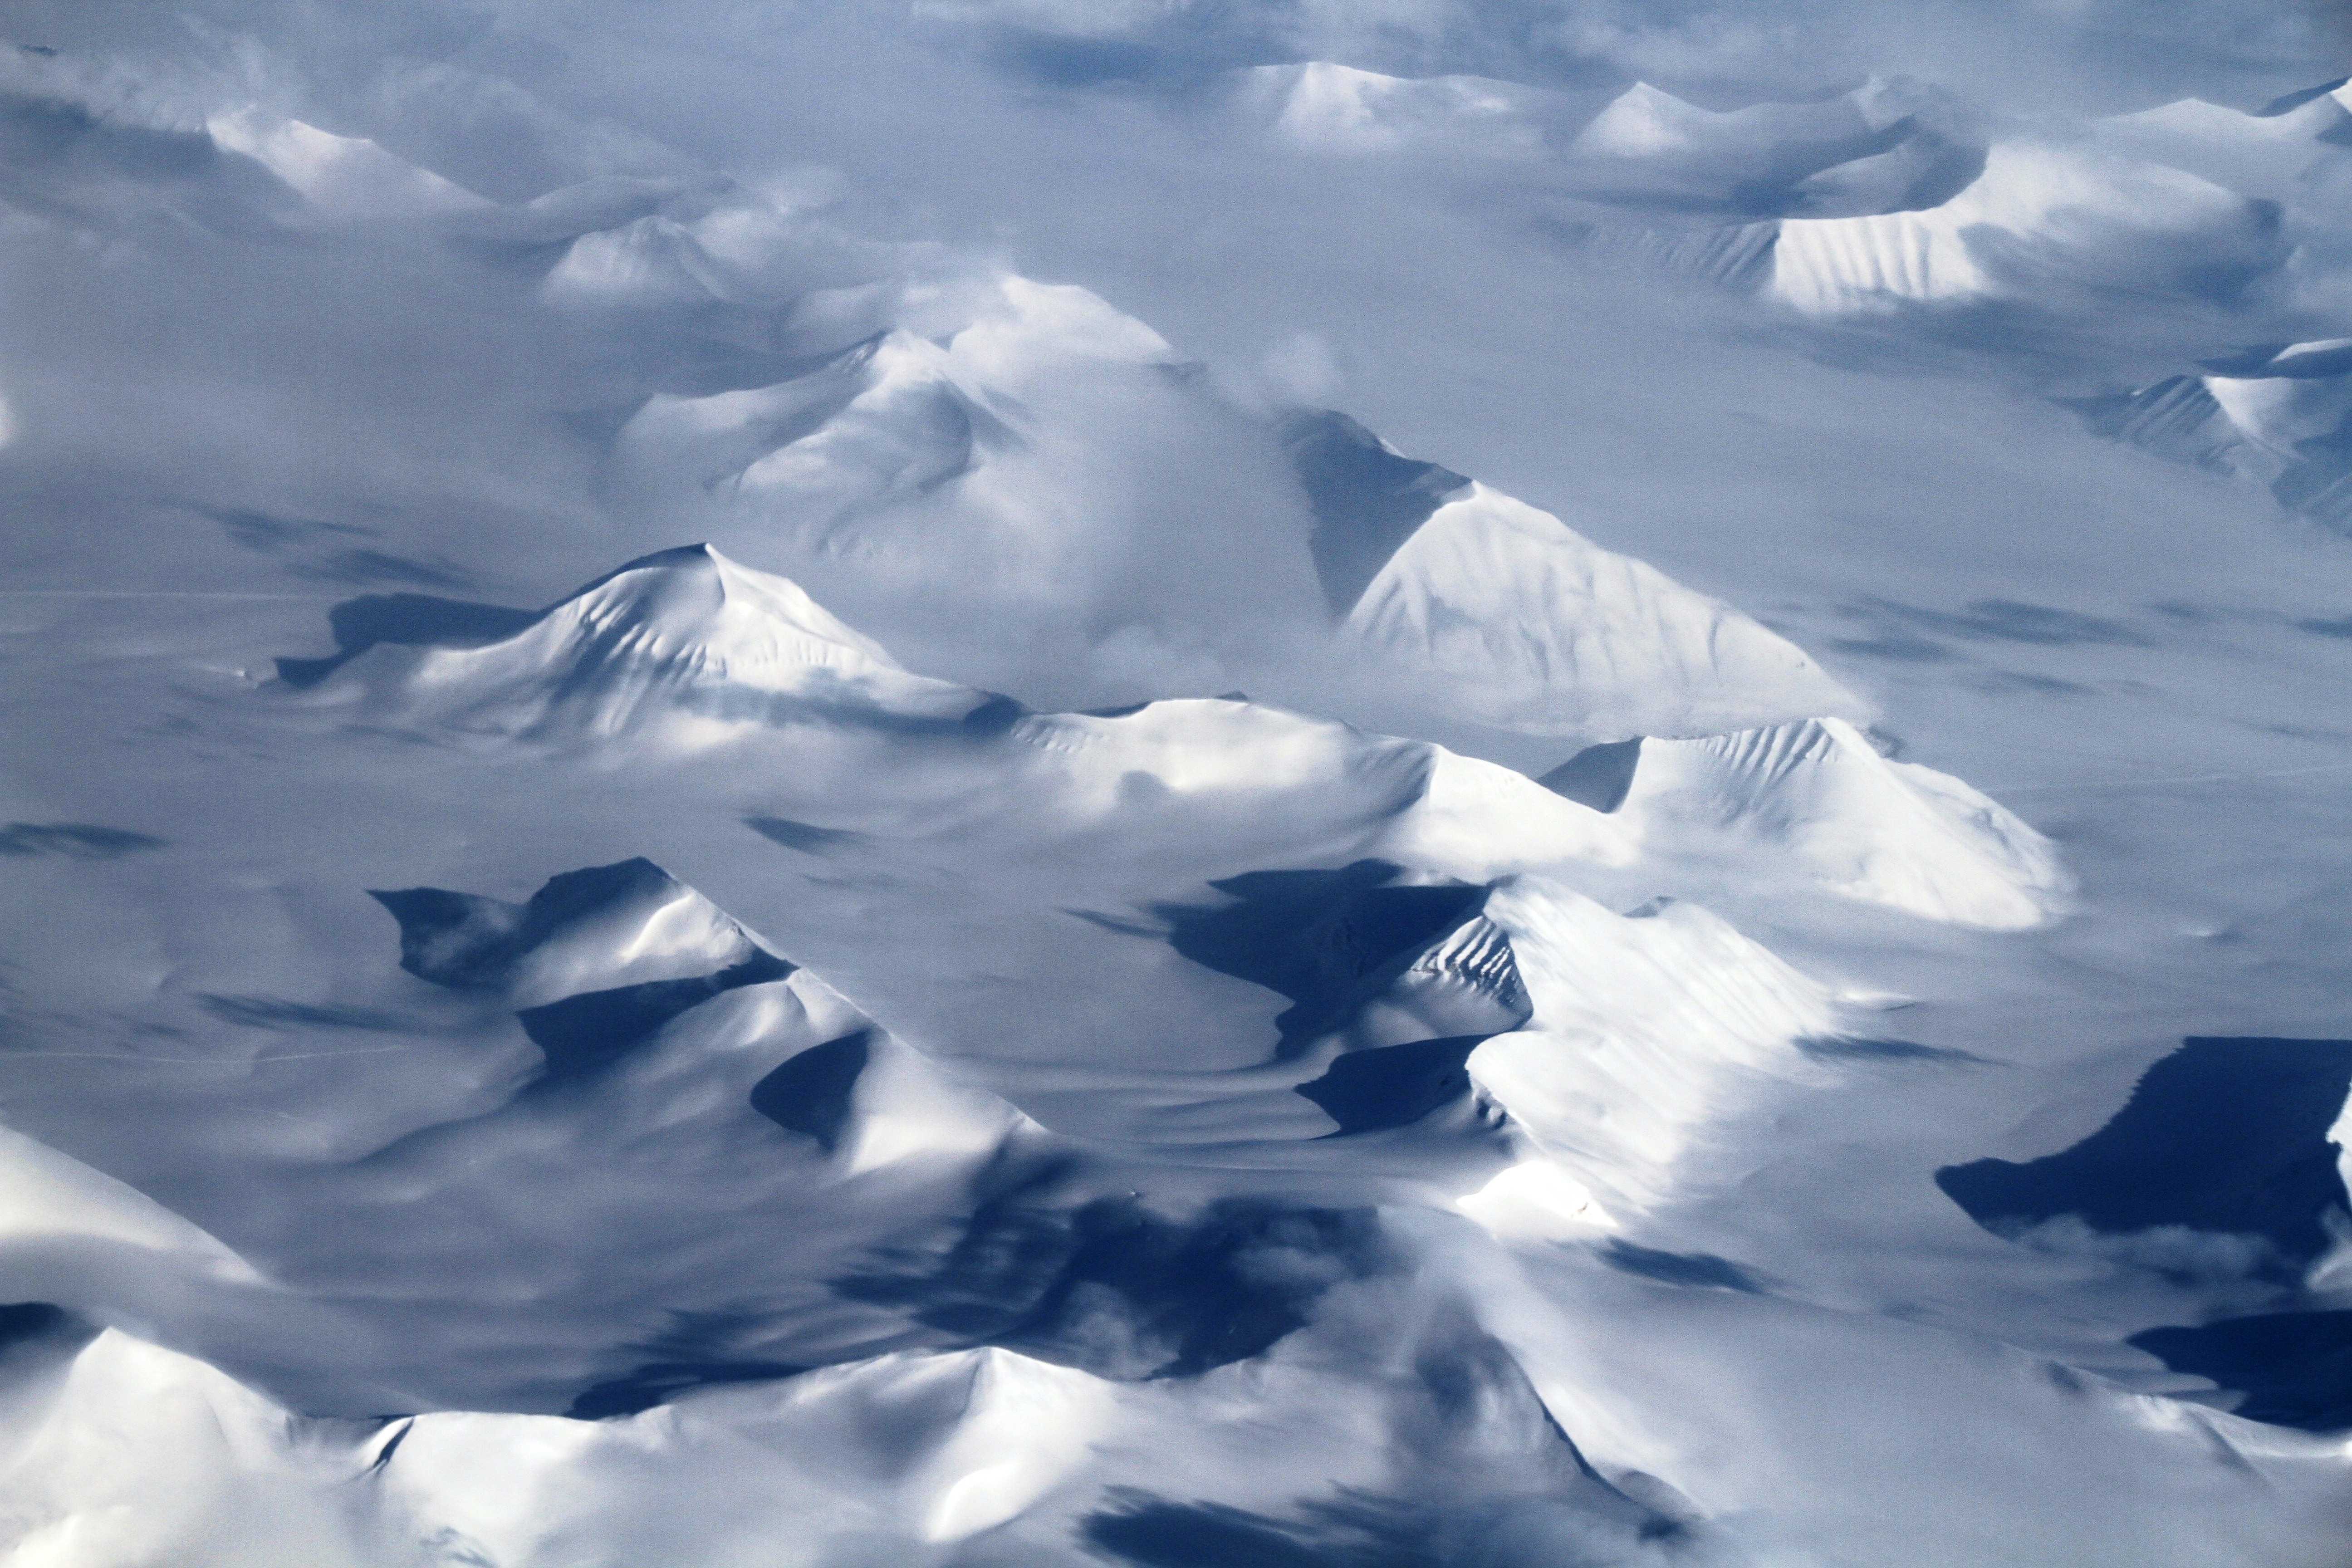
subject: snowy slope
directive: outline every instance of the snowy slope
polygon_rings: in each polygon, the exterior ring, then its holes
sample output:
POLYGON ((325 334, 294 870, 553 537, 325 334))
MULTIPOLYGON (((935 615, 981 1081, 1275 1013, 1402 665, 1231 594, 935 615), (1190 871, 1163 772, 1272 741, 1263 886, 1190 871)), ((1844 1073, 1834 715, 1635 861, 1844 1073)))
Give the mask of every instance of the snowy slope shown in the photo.
POLYGON ((1645 83, 1636 83, 1585 126, 1568 147, 1576 188, 1593 200, 1663 210, 1754 215, 1883 213, 1936 205, 1966 182, 1982 163, 1979 151, 1968 144, 1947 100, 1913 81, 1875 79, 1849 94, 1817 104, 1759 103, 1730 111, 1709 111, 1645 83))
MULTIPOLYGON (((1235 606, 1253 618, 1281 618, 1305 610, 1312 592, 1296 530, 1269 472, 1279 459, 1264 433, 1180 363, 1160 336, 1084 289, 1007 275, 936 287, 887 286, 843 295, 837 321, 823 289, 770 307, 769 340, 812 344, 814 353, 745 359, 747 384, 705 393, 658 391, 620 427, 614 453, 624 477, 664 529, 691 528, 750 563, 785 572, 901 634, 952 640, 962 620, 950 607, 985 601, 1005 626, 1051 647, 1118 615, 1160 626, 1199 616, 1177 590, 1208 572, 1242 569, 1253 585, 1235 606)), ((699 311, 687 283, 718 270, 695 232, 666 237, 662 274, 677 279, 669 310, 699 311)), ((614 269, 577 260, 594 235, 577 242, 549 286, 614 269)))
POLYGON ((1226 111, 1300 151, 1339 154, 1448 153, 1485 158, 1522 159, 1541 155, 1559 121, 1573 110, 1575 100, 1512 82, 1464 75, 1407 79, 1320 60, 1247 68, 1233 73, 1227 87, 1226 111))
POLYGON ((1011 0, 885 18, 702 7, 454 21, 324 3, 293 25, 199 2, 192 28, 120 21, 121 67, 0 48, 0 483, 21 513, 0 598, 0 1555, 32 1567, 1224 1564, 1648 1568, 2330 1568, 2345 1538, 2343 1079, 2342 1033, 2340 742, 2323 710, 2350 576, 2332 538, 2232 504, 2221 481, 2101 448, 2042 399, 2336 518, 2344 474, 2342 84, 2249 115, 2192 100, 2107 120, 1994 115, 1836 52, 1745 76, 1780 35, 1727 16, 1519 32, 1510 19, 1011 0), (2135 1074, 2190 1029, 2203 1099, 2135 1094, 2135 1074), (1878 710, 2047 828, 1856 727, 1878 710), (1428 462, 1308 399, 1426 433, 1428 462), (1575 498, 1558 518, 1455 468, 1575 498), (1677 294, 1659 267, 1766 296, 1677 294), (1602 541, 1770 613, 1771 626, 1602 541), (2278 1264, 2240 1222, 2294 1230, 2278 1264))
MULTIPOLYGON (((1077 923, 1050 881, 978 879, 1007 964, 1046 964, 1076 985, 1099 964, 1162 966, 1138 937, 1175 939, 1216 906, 1192 894, 1234 851, 1214 847, 1251 811, 1276 837, 1315 845, 1313 858, 1360 861, 1376 885, 1398 875, 1466 889, 1532 865, 1614 866, 1630 855, 1618 824, 1497 765, 1239 700, 1170 700, 1105 714, 1029 715, 1004 700, 905 674, 783 580, 752 573, 698 547, 648 559, 575 595, 511 637, 478 647, 371 648, 319 680, 286 709, 289 722, 363 717, 420 734, 504 735, 597 748, 740 838, 770 839, 764 857, 730 856, 729 909, 862 995, 901 993, 908 978, 859 979, 879 953, 840 949, 847 932, 809 928, 810 910, 769 918, 793 881, 774 879, 806 856, 955 855, 968 863, 1032 863, 1057 845, 1110 834, 1160 849, 1138 859, 1125 901, 1077 923), (905 781, 860 802, 837 792, 878 769, 905 781), (1043 952, 1031 946, 1038 921, 1057 933, 1043 952)), ((1218 1018, 1168 1019, 1165 1048, 1099 1035, 1094 1014, 990 1025, 953 984, 905 998, 910 1041, 1060 1132, 1174 1149, 1318 1139, 1336 1124, 1303 1090, 1341 1051, 1410 1041, 1346 1032, 1277 1049, 1229 1037, 1200 1055, 1178 1044, 1189 1034, 1216 1037, 1218 1018), (1016 1028, 1018 1047, 999 1055, 998 1026, 1016 1028)), ((534 916, 436 905, 453 935, 414 934, 415 943, 460 941, 475 922, 532 931, 534 916)), ((970 911, 914 906, 893 877, 869 893, 913 922, 962 922, 970 911)), ((1404 1000, 1356 999, 1341 1011, 1447 1012, 1410 985, 1404 1000)), ((755 949, 722 960, 708 935, 689 950, 693 974, 755 963, 755 949)), ((669 901, 694 931, 729 931, 699 900, 669 901)), ((1398 961, 1409 961, 1443 926, 1416 934, 1398 961)), ((1312 898, 1347 897, 1345 876, 1312 898)), ((1465 1033, 1433 1024, 1418 1039, 1465 1033)))
POLYGON ((2352 106, 2343 81, 2290 96, 2284 103, 2250 114, 2198 99, 2187 99, 2099 121, 2096 133, 2102 142, 2146 159, 2183 170, 2246 195, 2289 201, 2305 195, 2328 163, 2341 161, 2347 142, 2352 140, 2352 106))
POLYGON ((367 138, 341 137, 296 119, 281 119, 254 106, 234 114, 213 117, 205 127, 214 143, 257 162, 300 194, 320 216, 331 221, 483 212, 491 203, 436 174, 393 154, 367 138))
POLYGON ((617 1551, 699 1562, 772 1560, 781 1540, 801 1563, 882 1552, 899 1562, 948 1562, 961 1547, 1076 1568, 1121 1548, 1150 1552, 1156 1541, 1216 1557, 1436 1544, 1515 1563, 1551 1552, 1606 1547, 1629 1563, 1667 1562, 1642 1543, 1672 1523, 1591 1474, 1517 1367, 1457 1303, 1412 1304, 1395 1279, 1354 1280, 1351 1319, 1255 1368, 1229 1367, 1191 1379, 1124 1384, 1003 1349, 890 1356, 759 1389, 708 1393, 683 1407, 610 1423, 455 1413, 371 1421, 305 1422, 207 1368, 116 1332, 52 1350, 7 1473, 26 1552, 92 1563, 160 1552, 202 1564, 494 1562, 526 1568, 617 1551), (1303 1496, 1266 1466, 1258 1434, 1231 1414, 1270 1398, 1297 1412, 1284 1441, 1328 1480, 1303 1496), (1416 1356, 1459 1357, 1461 1399, 1432 1398, 1412 1374, 1416 1356), (1427 1476, 1446 1476, 1451 1498, 1433 1513, 1405 1500, 1427 1476), (110 1418, 131 1404, 144 1411, 142 1443, 110 1418))
POLYGON ((1646 739, 1593 748, 1546 777, 1550 786, 1622 817, 1647 847, 1659 853, 1750 857, 1846 896, 1940 921, 2000 929, 2030 928, 2065 909, 2072 884, 2050 842, 2004 808, 1948 774, 1885 757, 1848 722, 1832 717, 1684 741, 1646 739))
POLYGON ((1895 308, 1903 303, 2054 297, 2062 304, 2082 290, 2127 289, 2159 296, 2200 297, 2242 287, 2284 260, 2274 214, 2249 197, 2181 169, 2065 143, 2006 141, 1992 146, 1981 175, 1948 201, 1919 212, 1784 221, 1775 246, 1769 295, 1804 313, 1823 316, 1895 308))
POLYGON ((1643 81, 1602 100, 1589 89, 1561 89, 1465 75, 1402 79, 1325 60, 1239 69, 1224 79, 1219 106, 1231 121, 1289 152, 1393 163, 1402 173, 1436 157, 1477 163, 1488 178, 1517 178, 1541 198, 1566 192, 1579 199, 1661 215, 1707 217, 1874 213, 1935 205, 1965 184, 1983 163, 1966 116, 1948 96, 1909 79, 1874 79, 1851 92, 1816 103, 1758 103, 1727 111, 1708 110, 1643 81))
MULTIPOLYGON (((1488 1041, 1472 1059, 1471 1071, 1551 1165, 1572 1179, 1592 1207, 1580 1215, 1572 1200, 1562 1207, 1587 1225, 1606 1226, 1658 1206, 1692 1178, 1693 1147, 1769 1079, 1807 1076, 1798 1041, 1838 1033, 1839 1011, 1831 994, 1699 907, 1677 903, 1627 917, 1538 878, 1507 882, 1488 902, 1489 916, 1507 935, 1532 999, 1528 1028, 1488 1041)), ((1496 1195, 1465 1202, 1473 1214, 1496 1205, 1496 1195)))
POLYGON ((1683 733, 1811 711, 1855 711, 1859 705, 1799 648, 1729 606, 1681 586, 1643 562, 1598 548, 1549 514, 1474 482, 1436 507, 1385 563, 1347 612, 1345 632, 1386 659, 1441 678, 1463 710, 1490 723, 1541 733, 1683 733))
POLYGON ((2342 531, 2352 524, 2352 340, 2327 339, 2237 355, 2207 374, 2171 376, 2126 394, 2071 400, 2091 428, 2164 456, 2265 482, 2282 505, 2342 531))
POLYGON ((338 666, 320 696, 382 702, 457 727, 537 737, 605 736, 650 726, 672 735, 838 707, 944 722, 960 719, 987 700, 986 695, 908 674, 875 644, 835 618, 790 581, 741 567, 707 546, 689 546, 631 563, 541 614, 523 630, 482 647, 446 647, 380 641, 338 666))

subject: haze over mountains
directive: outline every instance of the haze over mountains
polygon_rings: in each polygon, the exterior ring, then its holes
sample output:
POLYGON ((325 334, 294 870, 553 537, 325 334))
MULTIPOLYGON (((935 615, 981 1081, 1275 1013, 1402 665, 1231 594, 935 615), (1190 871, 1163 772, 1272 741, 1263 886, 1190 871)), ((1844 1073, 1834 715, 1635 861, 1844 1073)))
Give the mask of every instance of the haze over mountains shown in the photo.
POLYGON ((2352 112, 2327 17, 1910 9, 1910 24, 1591 6, 1067 6, 1034 0, 877 12, 498 5, 0 7, 0 479, 8 499, 0 865, 0 1544, 28 1564, 1279 1564, 2334 1565, 2352 1519, 2347 778, 2352 112))

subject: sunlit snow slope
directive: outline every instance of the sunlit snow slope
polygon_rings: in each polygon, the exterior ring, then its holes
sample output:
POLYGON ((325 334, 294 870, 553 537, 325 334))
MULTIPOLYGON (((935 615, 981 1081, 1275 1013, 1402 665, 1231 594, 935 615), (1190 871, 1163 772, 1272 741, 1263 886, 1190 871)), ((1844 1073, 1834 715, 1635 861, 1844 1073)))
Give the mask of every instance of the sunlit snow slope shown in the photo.
POLYGON ((2338 1568, 2352 1531, 2352 1050, 2336 686, 2347 637, 2346 89, 2030 116, 1891 68, 1745 73, 1773 27, 1344 16, 1160 5, 467 10, 320 1, 297 17, 202 2, 162 20, 32 7, 0 70, 0 1560, 26 1568, 2338 1568))

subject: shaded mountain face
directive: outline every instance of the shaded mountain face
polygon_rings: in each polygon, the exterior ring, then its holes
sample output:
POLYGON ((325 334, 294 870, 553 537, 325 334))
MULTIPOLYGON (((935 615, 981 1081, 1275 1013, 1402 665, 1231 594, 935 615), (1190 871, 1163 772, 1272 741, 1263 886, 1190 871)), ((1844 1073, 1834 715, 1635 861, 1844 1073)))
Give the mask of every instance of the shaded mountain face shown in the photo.
POLYGON ((1730 607, 1684 588, 1642 562, 1601 549, 1554 517, 1435 465, 1406 458, 1344 415, 1296 414, 1283 426, 1290 461, 1317 520, 1308 544, 1342 640, 1427 688, 1434 698, 1485 722, 1537 734, 1647 730, 1680 734, 1718 728, 1737 715, 1770 716, 1860 711, 1857 701, 1797 648, 1730 607))
POLYGON ((2352 1430, 2352 1312, 2337 1310, 2256 1315, 2220 1320, 2204 1325, 2152 1328, 2133 1335, 2129 1343, 2162 1360, 2170 1370, 2206 1378, 2240 1395, 2232 1412, 2247 1419, 2323 1432, 2352 1430))
POLYGON ((2263 1038, 2192 1038, 2146 1071, 2122 1110, 2082 1143, 2029 1163, 1984 1160, 1937 1171, 1937 1185, 1989 1230, 2053 1250, 2102 1250, 2176 1279, 2250 1277, 2301 1310, 2222 1316, 2200 1324, 2157 1326, 2131 1334, 2128 1342, 2177 1372, 2211 1380, 2229 1394, 2232 1410, 2247 1419, 2327 1432, 2352 1427, 2352 1315, 2332 1306, 2342 1257, 2352 1251, 2352 1203, 2343 1173, 2345 1113, 2352 1100, 2352 1041, 2263 1038), (2085 1248, 2065 1226, 2105 1240, 2085 1248))
POLYGON ((639 949, 651 928, 673 931, 674 952, 627 962, 627 969, 680 967, 717 959, 723 973, 744 968, 769 970, 761 979, 781 979, 792 967, 764 952, 731 921, 649 861, 640 858, 552 877, 523 905, 432 888, 370 893, 400 925, 401 968, 423 980, 455 989, 495 988, 539 993, 612 962, 598 948, 639 949), (562 981, 543 978, 550 970, 565 974, 562 981))
POLYGON ((1071 1212, 1034 1206, 1015 1195, 982 1206, 935 1273, 917 1278, 869 1273, 836 1280, 835 1289, 851 1298, 913 1308, 919 1321, 966 1341, 998 1344, 1113 1380, 1189 1378, 1260 1355, 1307 1322, 1313 1302, 1333 1285, 1391 1267, 1375 1215, 1224 1199, 1191 1221, 1163 1218, 1126 1201, 1099 1200, 1071 1212))
POLYGON ((2204 374, 2170 376, 2128 392, 2070 400, 2089 428, 2169 458, 2263 482, 2282 505, 2339 531, 2352 531, 2352 345, 2339 340, 2326 340, 2257 350, 2209 363, 2204 374))
POLYGON ((2352 1089, 2352 1041, 2194 1038, 2148 1069, 2122 1110, 2093 1136, 2065 1151, 2024 1163, 1989 1160, 1939 1170, 1937 1184, 1979 1223, 1997 1229, 2027 1227, 2062 1215, 2075 1215, 2095 1231, 2120 1234, 2168 1228, 2259 1239, 2261 1269, 2296 1277, 2339 1241, 2326 1223, 2329 1215, 2352 1214, 2334 1140, 2352 1089))
POLYGON ((1395 453, 1370 431, 1342 414, 1328 412, 1294 415, 1283 429, 1285 443, 1317 522, 1308 542, 1333 619, 1344 620, 1381 569, 1412 533, 1444 502, 1471 481, 1438 465, 1416 461, 1395 453))
POLYGON ((1286 1048, 1338 1026, 1360 1006, 1367 980, 1399 956, 1415 954, 1475 909, 1484 889, 1464 885, 1409 885, 1397 882, 1402 868, 1377 860, 1362 860, 1336 871, 1259 871, 1211 884, 1234 901, 1221 907, 1167 907, 1160 910, 1170 925, 1170 944, 1187 959, 1289 996, 1294 1005, 1275 1019, 1286 1048))
POLYGON ((1636 5, 1558 26, 1498 8, 1003 5, 528 8, 188 0, 171 16, 36 5, 0 54, 0 1555, 29 1563, 621 1568, 628 1564, 1979 1568, 2311 1568, 2341 1555, 2351 1261, 2337 663, 2352 622, 2352 562, 2331 539, 2345 419, 2347 100, 2285 53, 2325 54, 2300 19, 2074 7, 1798 17, 1636 5))
POLYGON ((1615 812, 1625 801, 1638 769, 1643 738, 1638 736, 1626 741, 1601 743, 1584 749, 1538 779, 1546 788, 1603 813, 1615 812))

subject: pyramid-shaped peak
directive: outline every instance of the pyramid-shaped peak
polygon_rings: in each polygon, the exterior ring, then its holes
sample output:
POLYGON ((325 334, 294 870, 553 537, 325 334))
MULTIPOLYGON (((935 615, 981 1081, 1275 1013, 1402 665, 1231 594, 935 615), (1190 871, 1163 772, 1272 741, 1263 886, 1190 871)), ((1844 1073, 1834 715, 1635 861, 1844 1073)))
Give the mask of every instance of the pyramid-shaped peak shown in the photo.
POLYGON ((705 544, 692 544, 639 557, 588 584, 498 640, 422 646, 376 646, 346 660, 321 690, 387 703, 410 718, 510 734, 614 734, 646 726, 855 721, 859 713, 952 724, 991 701, 987 693, 905 671, 881 646, 832 615, 792 580, 741 564, 705 544))
POLYGON ((827 611, 791 579, 743 565, 704 542, 658 552, 626 563, 555 606, 549 615, 642 644, 646 651, 674 657, 693 653, 719 659, 730 679, 756 680, 761 671, 783 665, 797 668, 814 664, 897 671, 900 668, 883 647, 827 611))

